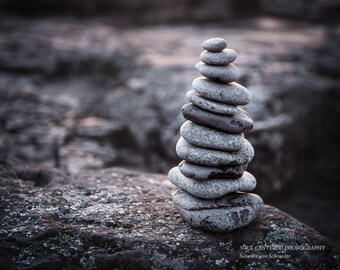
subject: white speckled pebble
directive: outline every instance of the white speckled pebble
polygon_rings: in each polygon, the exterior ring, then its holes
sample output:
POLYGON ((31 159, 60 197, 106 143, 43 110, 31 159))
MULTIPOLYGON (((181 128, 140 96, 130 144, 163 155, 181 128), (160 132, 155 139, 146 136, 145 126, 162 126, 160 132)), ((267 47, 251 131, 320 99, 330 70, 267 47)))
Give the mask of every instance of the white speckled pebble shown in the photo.
POLYGON ((212 200, 200 199, 193 196, 183 190, 178 190, 172 196, 174 204, 184 220, 189 223, 192 227, 212 232, 221 233, 227 232, 247 225, 254 219, 263 205, 263 201, 258 195, 249 193, 240 193, 242 192, 228 194, 217 199, 212 200))
POLYGON ((232 115, 236 114, 237 110, 237 106, 228 104, 222 103, 205 98, 199 94, 194 90, 189 90, 191 91, 188 91, 186 96, 188 100, 198 107, 204 110, 219 114, 226 115, 232 115))
POLYGON ((213 52, 219 52, 226 48, 227 46, 227 44, 225 40, 221 38, 212 38, 205 41, 204 41, 202 45, 204 49, 213 52))
POLYGON ((220 52, 212 52, 206 51, 206 50, 201 53, 200 58, 201 61, 209 65, 224 66, 229 64, 235 61, 237 57, 237 53, 235 50, 231 49, 226 49, 220 52))
POLYGON ((225 151, 207 149, 195 146, 189 143, 182 137, 178 141, 176 145, 176 152, 179 157, 189 162, 202 165, 211 166, 218 166, 231 165, 231 166, 247 164, 251 161, 254 155, 254 150, 250 143, 245 139, 244 140, 240 150, 233 152, 223 152, 225 151))
POLYGON ((218 82, 226 83, 236 81, 238 80, 240 73, 238 68, 233 64, 229 64, 225 66, 218 66, 208 65, 202 62, 195 64, 195 68, 204 76, 213 81, 218 82))
POLYGON ((214 129, 204 126, 196 124, 191 121, 187 121, 180 127, 180 133, 183 138, 190 143, 197 146, 205 148, 220 150, 232 151, 236 151, 240 149, 243 143, 244 138, 243 134, 231 134, 214 129))
POLYGON ((218 83, 211 81, 204 77, 201 77, 194 79, 192 84, 194 89, 200 94, 205 97, 212 100, 233 105, 245 105, 249 103, 251 98, 250 92, 246 88, 241 85, 234 82, 228 83, 218 83))
POLYGON ((194 196, 198 198, 207 199, 215 199, 230 193, 238 191, 252 191, 256 186, 256 180, 254 176, 247 172, 244 172, 243 176, 237 179, 223 179, 201 180, 195 180, 184 176, 176 166, 169 171, 168 177, 173 184, 189 193, 194 196))

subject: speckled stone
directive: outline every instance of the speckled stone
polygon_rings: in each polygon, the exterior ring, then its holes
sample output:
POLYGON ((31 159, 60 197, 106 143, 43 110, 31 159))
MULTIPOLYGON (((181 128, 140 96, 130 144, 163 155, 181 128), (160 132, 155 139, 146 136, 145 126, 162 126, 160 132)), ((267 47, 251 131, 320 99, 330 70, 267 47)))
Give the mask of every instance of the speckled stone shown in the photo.
POLYGON ((225 83, 237 81, 239 77, 240 73, 238 68, 233 64, 229 64, 225 66, 218 66, 208 65, 202 62, 195 64, 195 68, 204 76, 213 81, 225 83))
POLYGON ((193 145, 188 142, 181 136, 176 145, 176 152, 179 157, 189 162, 202 165, 211 166, 232 166, 243 165, 249 163, 252 159, 254 155, 254 150, 250 143, 244 138, 242 146, 239 151, 231 152, 201 148, 193 145))
POLYGON ((200 147, 214 149, 218 150, 235 151, 240 149, 244 138, 243 134, 231 134, 227 133, 214 129, 196 124, 191 121, 187 121, 180 127, 180 133, 183 138, 187 141, 192 144, 200 147))
POLYGON ((204 41, 202 45, 204 49, 213 52, 219 52, 226 48, 227 46, 227 41, 221 38, 212 38, 205 41, 204 41))
POLYGON ((185 177, 180 171, 177 166, 170 170, 168 175, 169 179, 173 184, 189 193, 194 196, 198 198, 207 199, 215 199, 225 195, 231 193, 238 191, 245 191, 243 192, 252 191, 256 186, 256 180, 254 176, 247 172, 244 173, 243 176, 237 179, 221 179, 201 180, 197 180, 185 177))
POLYGON ((194 89, 200 94, 205 97, 209 99, 224 103, 227 103, 233 105, 245 105, 249 103, 251 98, 251 94, 246 88, 241 85, 234 82, 228 83, 219 83, 211 81, 204 77, 199 77, 194 80, 192 84, 194 89))
POLYGON ((230 105, 210 100, 202 96, 194 90, 189 90, 191 91, 188 91, 186 96, 188 100, 198 107, 204 110, 219 114, 226 115, 232 115, 236 114, 237 110, 237 106, 233 105, 230 105))
POLYGON ((219 115, 203 110, 192 104, 185 104, 182 108, 182 113, 185 118, 194 122, 198 124, 215 128, 230 133, 238 134, 250 129, 252 129, 253 125, 253 120, 249 117, 248 113, 243 110, 239 108, 236 114, 232 116, 223 115, 219 115))
POLYGON ((236 60, 237 56, 237 52, 235 50, 231 49, 226 49, 220 52, 210 52, 206 50, 201 53, 200 56, 200 60, 205 63, 209 65, 224 66, 229 64, 236 60))
POLYGON ((214 179, 225 178, 234 179, 238 178, 242 176, 247 167, 247 165, 232 166, 218 166, 220 167, 203 166, 191 163, 186 161, 182 161, 178 166, 179 169, 183 175, 189 178, 200 180, 214 179))
POLYGON ((249 193, 243 193, 239 192, 226 195, 217 199, 213 200, 200 199, 193 196, 183 190, 178 190, 172 196, 174 204, 184 220, 189 223, 192 227, 212 232, 221 233, 227 232, 247 225, 254 219, 263 205, 263 201, 258 195, 249 193))

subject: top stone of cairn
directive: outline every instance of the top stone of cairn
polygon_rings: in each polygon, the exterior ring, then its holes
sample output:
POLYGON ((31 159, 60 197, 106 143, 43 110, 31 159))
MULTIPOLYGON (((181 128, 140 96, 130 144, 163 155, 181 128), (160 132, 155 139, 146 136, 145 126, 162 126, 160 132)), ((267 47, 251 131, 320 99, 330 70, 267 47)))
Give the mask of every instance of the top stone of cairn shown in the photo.
POLYGON ((203 44, 202 44, 204 49, 211 52, 219 52, 223 50, 227 47, 227 41, 221 38, 212 38, 203 42, 203 44))

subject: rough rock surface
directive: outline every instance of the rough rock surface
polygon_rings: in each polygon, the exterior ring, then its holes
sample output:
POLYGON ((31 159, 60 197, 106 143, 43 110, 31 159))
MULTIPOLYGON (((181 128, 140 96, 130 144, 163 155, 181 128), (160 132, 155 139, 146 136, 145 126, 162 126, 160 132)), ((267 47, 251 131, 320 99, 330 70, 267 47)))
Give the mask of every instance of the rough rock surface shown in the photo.
POLYGON ((306 268, 331 269, 336 267, 336 262, 331 253, 331 249, 326 239, 317 232, 288 215, 270 206, 263 207, 258 217, 247 227, 225 234, 213 234, 195 230, 182 221, 171 202, 172 189, 165 176, 153 174, 147 174, 121 169, 110 169, 82 172, 72 177, 68 177, 56 170, 42 185, 37 174, 29 170, 20 171, 2 167, 0 181, 0 261, 1 269, 177 269, 269 269, 299 269, 306 268))

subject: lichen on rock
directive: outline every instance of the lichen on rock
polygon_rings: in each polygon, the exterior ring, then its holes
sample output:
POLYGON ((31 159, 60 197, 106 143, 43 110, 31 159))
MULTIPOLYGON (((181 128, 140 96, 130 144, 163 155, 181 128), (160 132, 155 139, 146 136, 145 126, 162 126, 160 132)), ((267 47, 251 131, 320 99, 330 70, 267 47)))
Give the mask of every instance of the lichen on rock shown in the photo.
POLYGON ((14 169, 1 169, 0 206, 0 264, 5 269, 179 269, 235 269, 244 268, 299 269, 313 266, 321 269, 334 266, 336 262, 331 253, 331 248, 326 239, 317 232, 288 215, 270 206, 265 206, 260 212, 258 217, 245 229, 239 229, 226 234, 213 234, 193 229, 183 222, 171 203, 170 195, 174 190, 164 175, 142 173, 118 168, 111 169, 81 172, 70 181, 66 176, 57 172, 55 177, 45 186, 35 186, 34 179, 26 180, 20 179, 14 169), (253 250, 267 247, 287 246, 292 248, 286 251, 274 250, 253 250), (304 247, 320 247, 320 250, 296 250, 304 247))

